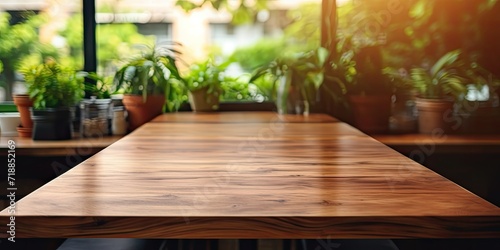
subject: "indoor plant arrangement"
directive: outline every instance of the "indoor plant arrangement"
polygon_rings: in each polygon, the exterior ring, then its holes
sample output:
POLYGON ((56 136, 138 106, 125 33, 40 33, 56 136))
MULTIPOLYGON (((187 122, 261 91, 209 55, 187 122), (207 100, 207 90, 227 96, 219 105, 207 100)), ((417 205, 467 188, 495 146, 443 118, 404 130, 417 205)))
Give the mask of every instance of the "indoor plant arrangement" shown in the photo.
POLYGON ((313 109, 318 102, 319 96, 319 89, 323 82, 324 76, 324 66, 327 60, 329 51, 322 47, 305 52, 290 54, 292 55, 285 55, 275 60, 268 65, 260 68, 254 72, 250 82, 262 77, 269 77, 273 83, 273 88, 276 94, 276 106, 280 114, 288 113, 301 114, 307 115, 313 109))
MULTIPOLYGON (((467 105, 463 104, 461 108, 464 111, 469 114, 468 119, 464 121, 464 131, 469 133, 484 134, 498 134, 500 125, 500 98, 498 94, 500 85, 500 79, 494 75, 491 71, 487 70, 477 63, 473 62, 471 66, 470 74, 474 75, 476 85, 480 85, 471 87, 476 90, 479 95, 483 97, 482 100, 476 99, 474 105, 467 105)), ((467 101, 471 102, 472 101, 467 98, 467 101)))
POLYGON ((419 132, 427 134, 433 133, 437 129, 443 130, 441 132, 449 133, 456 129, 454 115, 454 103, 462 98, 467 92, 466 84, 474 82, 467 74, 466 63, 461 57, 461 50, 455 50, 447 53, 440 58, 432 67, 428 68, 419 67, 411 69, 411 79, 419 93, 416 103, 419 116, 419 132))
POLYGON ((404 68, 397 68, 387 67, 383 69, 383 74, 391 81, 391 85, 393 88, 393 94, 391 112, 391 116, 389 121, 389 125, 391 133, 414 133, 418 131, 418 116, 417 118, 415 103, 417 92, 410 78, 410 74, 408 70, 404 68))
POLYGON ((34 123, 32 140, 58 140, 71 139, 73 130, 72 119, 74 110, 72 110, 74 106, 83 96, 83 76, 78 75, 76 71, 62 66, 52 60, 50 60, 42 64, 32 66, 22 69, 27 86, 29 95, 33 102, 33 106, 31 114, 34 123))
POLYGON ((93 72, 86 73, 86 80, 84 84, 86 92, 90 95, 90 99, 85 99, 81 101, 79 106, 80 116, 80 135, 83 137, 99 137, 111 134, 110 133, 110 126, 112 110, 110 84, 101 76, 93 72))
POLYGON ((176 65, 176 51, 166 46, 157 47, 153 46, 148 48, 139 56, 131 60, 116 72, 114 79, 114 86, 116 90, 124 92, 123 103, 128 113, 129 125, 129 132, 144 124, 163 112, 165 108, 166 98, 172 101, 171 93, 176 93, 172 90, 172 84, 183 80, 176 65))
POLYGON ((386 133, 389 129, 389 119, 391 112, 391 99, 392 91, 389 80, 382 73, 382 58, 379 46, 368 46, 360 49, 356 52, 353 59, 356 64, 356 75, 351 83, 347 85, 347 98, 350 109, 353 114, 353 122, 356 127, 365 132, 370 134, 375 133, 386 133))
POLYGON ((219 101, 223 91, 222 87, 225 77, 223 73, 228 63, 217 65, 210 59, 203 62, 192 64, 188 73, 184 78, 186 86, 188 90, 188 95, 192 110, 196 112, 204 112, 215 111, 219 109, 219 101))
MULTIPOLYGON (((389 127, 389 119, 391 111, 391 99, 392 89, 389 79, 382 73, 382 57, 380 47, 377 45, 355 46, 352 41, 352 37, 348 37, 339 38, 337 43, 336 52, 330 60, 331 68, 329 68, 325 77, 325 87, 336 96, 341 96, 339 99, 344 105, 343 111, 337 111, 340 118, 349 122, 359 129, 367 133, 384 133, 388 131, 389 127)), ((337 107, 341 109, 342 105, 337 107)))

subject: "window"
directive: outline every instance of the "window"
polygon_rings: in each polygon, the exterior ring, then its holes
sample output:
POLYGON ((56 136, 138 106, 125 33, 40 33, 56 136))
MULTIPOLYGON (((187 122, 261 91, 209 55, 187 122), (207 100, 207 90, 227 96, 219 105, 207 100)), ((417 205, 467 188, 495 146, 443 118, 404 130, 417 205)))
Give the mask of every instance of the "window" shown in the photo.
POLYGON ((53 1, 39 0, 30 2, 10 0, 2 0, 0 6, 0 101, 12 100, 12 94, 26 92, 22 77, 19 72, 20 68, 39 63, 50 57, 77 69, 83 69, 83 30, 81 19, 82 6, 80 0, 53 1))

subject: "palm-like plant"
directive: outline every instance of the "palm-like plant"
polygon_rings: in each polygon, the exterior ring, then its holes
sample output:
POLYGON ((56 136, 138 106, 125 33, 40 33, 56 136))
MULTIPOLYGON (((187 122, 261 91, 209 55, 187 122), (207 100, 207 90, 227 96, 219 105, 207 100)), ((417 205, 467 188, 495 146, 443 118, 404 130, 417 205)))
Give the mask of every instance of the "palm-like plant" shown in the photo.
POLYGON ((171 90, 171 85, 175 82, 184 82, 184 79, 180 76, 179 71, 176 65, 177 56, 180 52, 170 47, 164 46, 158 47, 154 46, 148 48, 142 55, 130 61, 115 73, 114 84, 115 90, 121 90, 124 94, 142 95, 145 102, 148 95, 151 94, 163 94, 169 100, 174 100, 177 98, 171 95, 178 93, 171 90))
POLYGON ((327 60, 329 52, 324 48, 320 47, 317 49, 306 52, 293 54, 278 58, 266 66, 259 69, 255 72, 250 80, 252 82, 261 77, 271 77, 273 82, 273 89, 278 92, 277 104, 282 111, 288 110, 287 101, 291 98, 303 103, 306 113, 309 111, 310 106, 314 105, 318 96, 318 91, 323 82, 324 76, 324 66, 327 60))
POLYGON ((470 79, 467 75, 466 63, 461 57, 461 50, 455 50, 447 53, 436 62, 430 69, 420 68, 415 68, 411 69, 410 77, 416 88, 420 93, 422 98, 435 99, 441 99, 447 97, 453 97, 456 99, 463 95, 467 92, 466 84, 468 84, 470 79))

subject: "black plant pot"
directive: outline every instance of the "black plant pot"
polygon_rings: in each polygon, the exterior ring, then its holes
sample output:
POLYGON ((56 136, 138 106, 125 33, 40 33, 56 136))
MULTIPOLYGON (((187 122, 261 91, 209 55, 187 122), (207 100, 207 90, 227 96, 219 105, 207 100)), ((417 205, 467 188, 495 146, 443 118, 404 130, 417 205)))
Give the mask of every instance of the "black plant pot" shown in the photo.
POLYGON ((32 140, 67 140, 72 139, 73 126, 72 121, 74 113, 70 108, 48 108, 41 110, 31 110, 32 119, 34 123, 33 129, 32 140))

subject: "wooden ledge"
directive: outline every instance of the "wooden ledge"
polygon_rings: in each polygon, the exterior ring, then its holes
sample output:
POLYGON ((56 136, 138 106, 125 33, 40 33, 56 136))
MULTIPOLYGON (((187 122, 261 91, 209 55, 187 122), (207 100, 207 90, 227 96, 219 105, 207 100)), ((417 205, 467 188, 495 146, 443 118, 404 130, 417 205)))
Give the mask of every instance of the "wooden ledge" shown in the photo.
POLYGON ((8 146, 8 141, 11 140, 15 141, 15 151, 16 155, 33 156, 54 156, 77 155, 85 156, 94 154, 99 151, 107 147, 122 138, 124 136, 106 136, 94 138, 81 138, 77 137, 71 140, 49 141, 34 141, 30 138, 26 138, 14 136, 0 136, 0 147, 2 150, 0 155, 5 156, 9 153, 7 152, 8 146))
POLYGON ((500 134, 490 135, 458 135, 436 134, 432 135, 416 134, 401 134, 399 135, 370 135, 375 139, 393 148, 402 153, 411 153, 412 150, 421 149, 433 150, 440 153, 500 153, 500 134))

